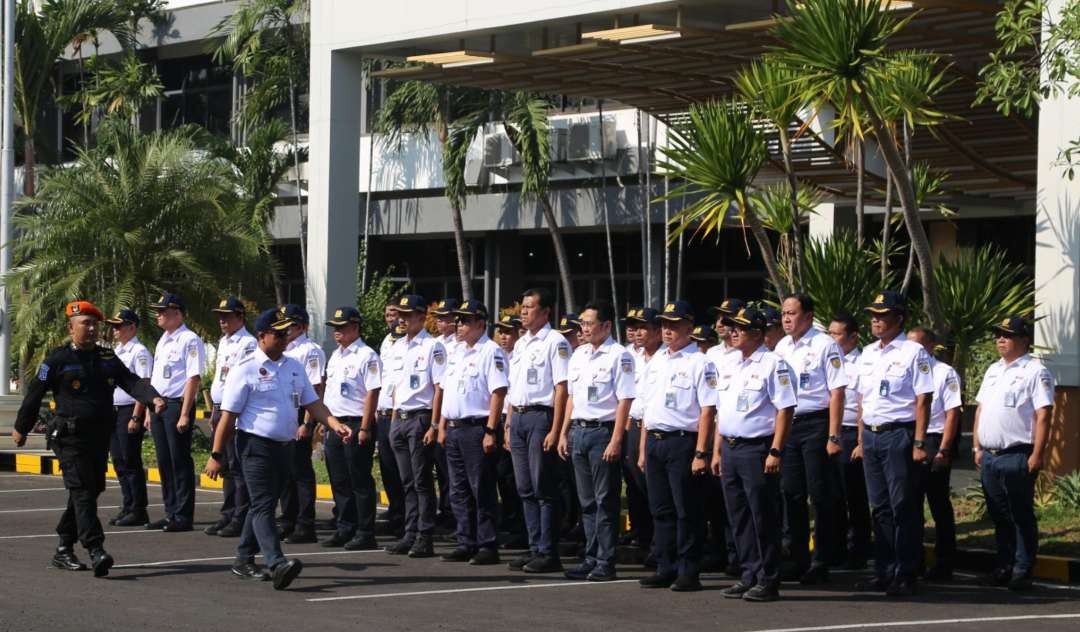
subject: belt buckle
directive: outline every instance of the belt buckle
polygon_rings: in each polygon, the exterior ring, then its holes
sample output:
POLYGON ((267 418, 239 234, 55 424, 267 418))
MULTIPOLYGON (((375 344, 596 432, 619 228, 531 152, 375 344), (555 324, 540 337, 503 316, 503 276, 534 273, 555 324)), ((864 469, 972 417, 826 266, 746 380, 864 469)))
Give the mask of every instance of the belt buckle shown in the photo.
POLYGON ((649 433, 654 439, 659 440, 663 440, 664 436, 662 432, 656 431, 649 431, 649 433))
POLYGON ((728 445, 734 447, 737 443, 737 441, 735 437, 725 437, 724 439, 728 444, 728 445))
POLYGON ((869 428, 872 433, 878 433, 882 430, 880 430, 880 425, 870 425, 869 428))

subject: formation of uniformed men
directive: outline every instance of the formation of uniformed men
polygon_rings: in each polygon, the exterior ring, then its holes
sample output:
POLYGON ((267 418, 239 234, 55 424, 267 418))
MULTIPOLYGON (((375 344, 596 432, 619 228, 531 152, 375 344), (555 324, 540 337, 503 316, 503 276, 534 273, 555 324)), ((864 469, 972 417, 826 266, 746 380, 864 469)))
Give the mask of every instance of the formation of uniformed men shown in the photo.
MULTIPOLYGON (((542 287, 524 292, 519 315, 497 318, 479 301, 444 299, 430 307, 441 324, 437 338, 424 329, 429 305, 423 296, 407 294, 386 307, 387 334, 377 353, 361 336, 361 314, 352 306, 338 307, 327 320, 337 346, 329 358, 306 334, 310 318, 298 305, 262 311, 249 334, 243 302, 228 296, 215 309, 221 329, 209 395, 214 446, 204 472, 226 480, 220 518, 205 532, 239 539, 232 574, 285 589, 301 571, 301 561, 284 557, 280 543, 316 542, 312 448, 317 423, 326 427, 324 452, 335 504, 332 534, 321 546, 374 550, 378 527, 399 537, 387 553, 431 558, 437 526, 453 523, 456 546, 441 559, 478 565, 499 563, 500 544, 527 549, 508 568, 587 581, 615 580, 623 481, 627 488, 630 532, 621 540, 644 548, 652 575, 640 580, 641 587, 696 592, 703 568, 722 568, 738 580, 721 594, 749 601, 775 601, 781 581, 827 582, 830 567, 863 568, 872 555, 874 575, 858 589, 910 596, 919 574, 936 580, 951 578, 956 544, 948 480, 959 442, 960 384, 956 371, 933 357, 938 335, 924 327, 909 327, 902 295, 884 290, 866 307, 875 341, 860 350, 857 320, 837 314, 819 331, 812 298, 798 294, 783 298, 780 311, 726 298, 700 323, 693 305, 678 299, 659 309, 635 305, 621 320, 629 344, 616 344, 616 314, 612 304, 598 300, 551 326, 555 298, 542 287), (580 526, 584 546, 579 564, 564 570, 558 545, 567 532, 565 516, 580 526), (935 566, 921 569, 924 498, 937 530, 935 566), (373 468, 376 450, 390 507, 378 516, 373 468)), ((12 438, 21 446, 47 390, 58 405, 48 433, 70 493, 52 565, 69 571, 85 568, 74 553, 76 540, 89 551, 95 576, 106 575, 112 564, 95 511, 110 451, 124 500, 113 525, 191 531, 195 496, 190 436, 205 358, 204 342, 183 324, 187 309, 182 297, 167 293, 151 304, 163 333, 152 356, 135 335, 140 319, 126 307, 109 320, 85 300, 68 305, 70 342, 50 353, 28 384, 12 438), (164 517, 150 521, 139 447, 146 428, 152 432, 161 471, 164 517), (101 321, 112 327, 113 349, 96 345, 101 321)), ((977 397, 974 450, 998 542, 998 566, 987 581, 1019 590, 1029 588, 1038 541, 1033 499, 1035 475, 1044 465, 1054 387, 1050 372, 1031 355, 1031 322, 1013 316, 992 327, 1001 360, 988 369, 977 397)))

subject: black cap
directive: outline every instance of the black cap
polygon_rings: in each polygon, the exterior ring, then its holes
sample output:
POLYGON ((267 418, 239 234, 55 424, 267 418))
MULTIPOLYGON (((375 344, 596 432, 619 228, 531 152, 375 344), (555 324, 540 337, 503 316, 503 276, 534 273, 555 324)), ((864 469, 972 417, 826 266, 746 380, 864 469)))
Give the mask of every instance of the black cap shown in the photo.
POLYGON ((150 303, 149 308, 156 310, 163 310, 169 308, 175 308, 186 313, 186 306, 181 296, 166 292, 159 297, 157 301, 150 303))
POLYGON ((885 290, 876 295, 873 302, 864 311, 874 314, 886 314, 894 312, 904 313, 906 311, 904 296, 898 292, 889 290, 885 290))
POLYGON ((296 304, 287 304, 277 308, 280 318, 292 320, 294 324, 308 324, 310 319, 308 314, 304 308, 296 304))
POLYGON ((631 323, 654 324, 658 322, 659 312, 655 308, 637 306, 628 309, 625 317, 621 320, 624 325, 631 323))
POLYGON ((506 314, 494 323, 495 327, 509 329, 514 329, 516 330, 521 328, 522 324, 519 316, 514 314, 506 314))
POLYGON ((449 316, 461 305, 459 300, 455 298, 447 298, 437 301, 433 306, 432 311, 434 315, 442 317, 449 316))
POLYGON ((293 320, 283 315, 280 309, 271 308, 260 313, 255 322, 254 327, 256 333, 261 333, 271 331, 285 331, 290 325, 295 324, 293 320))
POLYGON ((121 325, 126 323, 130 323, 138 326, 140 322, 138 315, 131 308, 122 308, 111 318, 105 319, 105 322, 111 325, 121 325))
POLYGON ((556 329, 559 333, 566 334, 581 330, 580 319, 578 313, 568 312, 562 316, 556 329))
POLYGON ((997 335, 1001 335, 1012 336, 1017 335, 1031 338, 1033 334, 1033 323, 1025 319, 1019 315, 1010 315, 991 327, 991 331, 997 335))
POLYGON ((334 326, 342 326, 351 323, 361 323, 362 319, 361 315, 355 307, 349 306, 343 306, 336 309, 331 316, 324 324, 334 326))
POLYGON ((428 305, 426 299, 419 295, 409 294, 401 297, 396 306, 397 311, 405 313, 416 311, 425 312, 428 305))
POLYGON ((771 327, 774 326, 781 326, 782 315, 780 311, 773 307, 769 306, 760 307, 760 310, 765 320, 767 326, 771 327))
POLYGON ((764 330, 767 326, 766 318, 760 309, 752 307, 744 307, 736 314, 732 316, 726 316, 721 323, 731 327, 736 326, 754 329, 764 330))
POLYGON ((690 338, 695 341, 700 342, 705 342, 718 343, 718 335, 714 328, 703 325, 697 325, 692 331, 690 338))
POLYGON ((470 299, 463 302, 453 310, 453 314, 473 317, 484 320, 488 320, 488 311, 485 305, 477 300, 470 299))
POLYGON ((658 318, 668 321, 675 322, 682 320, 693 323, 694 321, 694 309, 691 303, 682 299, 678 299, 673 302, 666 304, 663 311, 658 318))
POLYGON ((746 302, 738 298, 726 298, 718 305, 710 308, 709 312, 711 317, 715 318, 718 314, 723 315, 733 315, 746 306, 746 302))
POLYGON ((246 310, 244 305, 237 297, 229 296, 221 301, 217 307, 211 310, 212 312, 222 314, 234 313, 243 315, 246 310))

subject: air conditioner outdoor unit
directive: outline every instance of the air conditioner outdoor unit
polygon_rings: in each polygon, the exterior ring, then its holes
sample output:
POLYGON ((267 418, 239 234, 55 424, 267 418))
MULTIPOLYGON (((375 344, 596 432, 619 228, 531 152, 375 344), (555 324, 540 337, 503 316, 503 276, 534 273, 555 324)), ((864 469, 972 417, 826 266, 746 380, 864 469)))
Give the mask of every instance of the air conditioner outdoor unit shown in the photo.
POLYGON ((519 158, 502 126, 497 124, 487 123, 484 128, 483 141, 483 166, 489 168, 504 168, 520 162, 519 158))
POLYGON ((466 186, 477 187, 486 186, 488 178, 488 171, 484 168, 482 156, 478 155, 469 155, 466 159, 464 171, 464 178, 466 186))
POLYGON ((594 161, 613 158, 616 154, 616 132, 614 118, 604 117, 602 126, 599 115, 593 115, 572 121, 569 126, 567 160, 572 161, 594 161))
POLYGON ((550 161, 554 163, 567 161, 569 138, 569 130, 565 125, 565 121, 551 121, 549 145, 550 161))

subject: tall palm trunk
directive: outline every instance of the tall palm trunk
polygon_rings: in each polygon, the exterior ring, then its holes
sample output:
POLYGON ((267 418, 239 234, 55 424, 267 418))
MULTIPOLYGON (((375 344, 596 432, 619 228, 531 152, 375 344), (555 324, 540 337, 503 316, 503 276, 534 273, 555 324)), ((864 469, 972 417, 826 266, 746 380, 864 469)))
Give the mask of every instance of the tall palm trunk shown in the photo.
POLYGON ((783 282, 773 248, 759 216, 753 208, 748 205, 744 213, 745 221, 759 248, 770 280, 779 298, 786 296, 790 293, 783 282))
POLYGON ((469 278, 468 262, 466 256, 466 244, 464 236, 461 205, 454 201, 451 201, 451 211, 457 262, 461 287, 461 295, 462 300, 468 300, 472 298, 471 284, 469 278))
POLYGON ((894 181, 892 175, 891 170, 887 170, 886 177, 886 184, 884 216, 885 220, 883 226, 881 259, 880 263, 882 284, 884 284, 888 273, 889 263, 888 253, 891 235, 891 228, 893 204, 893 189, 894 181))
POLYGON ((798 181, 793 164, 791 150, 791 143, 786 129, 781 126, 778 128, 785 170, 788 179, 790 202, 792 217, 792 225, 791 242, 793 254, 795 275, 792 280, 792 286, 795 291, 802 291, 804 287, 804 266, 798 195, 798 181))
POLYGON ((855 204, 856 220, 856 239, 858 247, 861 249, 864 243, 865 225, 865 194, 864 190, 865 180, 865 147, 862 139, 854 139, 855 145, 856 187, 856 200, 855 204))
POLYGON ((26 134, 24 141, 24 187, 23 192, 26 197, 33 197, 36 192, 35 172, 36 166, 36 147, 32 135, 32 126, 29 130, 25 130, 26 134))
POLYGON ((538 196, 548 230, 553 242, 558 270, 563 290, 565 307, 568 312, 576 312, 573 288, 569 273, 569 264, 561 234, 558 229, 557 222, 548 195, 538 196))
POLYGON ((299 147, 296 110, 296 91, 294 79, 290 72, 289 81, 290 124, 293 147, 293 157, 295 176, 296 198, 300 221, 300 234, 299 239, 302 273, 306 281, 307 277, 306 246, 307 217, 305 212, 302 198, 299 156, 299 147))

